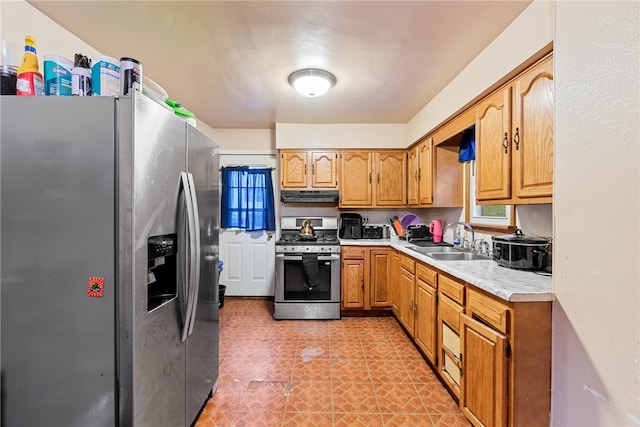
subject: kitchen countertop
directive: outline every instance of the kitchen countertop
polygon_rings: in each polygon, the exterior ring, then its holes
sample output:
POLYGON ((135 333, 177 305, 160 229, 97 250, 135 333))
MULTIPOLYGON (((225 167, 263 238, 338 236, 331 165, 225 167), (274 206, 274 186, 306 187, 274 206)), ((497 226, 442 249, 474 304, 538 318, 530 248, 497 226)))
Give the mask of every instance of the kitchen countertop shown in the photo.
POLYGON ((539 274, 533 272, 510 269, 500 266, 492 260, 439 261, 409 249, 415 245, 396 239, 340 239, 340 245, 345 246, 389 246, 464 281, 501 299, 511 302, 529 302, 554 301, 552 286, 552 277, 539 274))

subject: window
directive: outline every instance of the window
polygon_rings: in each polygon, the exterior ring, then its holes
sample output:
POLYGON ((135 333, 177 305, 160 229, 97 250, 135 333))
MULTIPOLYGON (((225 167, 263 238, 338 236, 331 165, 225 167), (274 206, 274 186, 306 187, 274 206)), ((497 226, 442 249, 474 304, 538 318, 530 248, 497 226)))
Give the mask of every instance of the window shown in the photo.
POLYGON ((479 226, 478 228, 491 228, 504 229, 515 225, 514 207, 510 205, 480 205, 476 204, 475 193, 475 159, 469 162, 468 172, 469 180, 469 208, 467 216, 467 222, 471 223, 474 227, 479 226))
POLYGON ((275 230, 274 193, 270 168, 253 168, 246 166, 222 167, 221 228, 233 228, 251 231, 260 230, 275 230))

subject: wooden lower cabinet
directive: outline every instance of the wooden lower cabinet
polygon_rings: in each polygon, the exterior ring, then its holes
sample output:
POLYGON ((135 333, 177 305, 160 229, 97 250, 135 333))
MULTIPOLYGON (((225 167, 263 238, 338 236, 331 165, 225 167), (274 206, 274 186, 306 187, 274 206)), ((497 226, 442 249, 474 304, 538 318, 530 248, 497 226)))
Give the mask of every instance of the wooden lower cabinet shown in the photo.
POLYGON ((414 338, 416 344, 430 362, 434 365, 436 364, 437 350, 437 331, 436 327, 437 317, 437 272, 434 270, 422 264, 418 263, 416 266, 415 289, 415 329, 414 338))
POLYGON ((399 300, 399 287, 400 279, 399 281, 401 265, 400 264, 400 259, 401 255, 397 251, 393 251, 392 255, 391 264, 391 270, 392 278, 389 283, 390 287, 390 293, 392 310, 394 315, 399 319, 399 308, 398 304, 399 300))
POLYGON ((443 383, 459 401, 460 408, 472 425, 491 427, 542 426, 549 425, 551 373, 551 302, 507 302, 396 250, 390 259, 393 280, 389 281, 392 306, 396 318, 437 373, 443 383))
POLYGON ((437 324, 438 340, 437 345, 438 351, 437 370, 443 381, 455 396, 459 398, 462 378, 462 360, 460 344, 460 315, 464 310, 464 284, 441 274, 438 279, 438 311, 437 324))
POLYGON ((341 298, 342 308, 349 309, 364 309, 364 279, 365 263, 364 259, 343 259, 341 269, 341 298))
POLYGON ((469 287, 467 291, 467 301, 464 314, 460 316, 461 329, 462 383, 460 398, 460 408, 474 426, 540 426, 549 424, 551 373, 551 302, 522 302, 508 303, 477 289, 469 287))
POLYGON ((463 362, 460 398, 460 407, 466 417, 476 426, 493 426, 498 427, 507 425, 507 393, 508 346, 506 337, 481 323, 461 313, 461 321, 460 344, 463 356, 463 362))
POLYGON ((400 254, 400 273, 397 279, 397 292, 398 320, 412 338, 414 337, 414 326, 415 282, 415 261, 412 257, 400 254))
POLYGON ((381 309, 386 310, 391 308, 391 290, 389 284, 393 279, 392 270, 392 263, 393 249, 386 247, 342 246, 341 251, 341 309, 346 310, 354 309, 359 310, 376 310, 381 309))

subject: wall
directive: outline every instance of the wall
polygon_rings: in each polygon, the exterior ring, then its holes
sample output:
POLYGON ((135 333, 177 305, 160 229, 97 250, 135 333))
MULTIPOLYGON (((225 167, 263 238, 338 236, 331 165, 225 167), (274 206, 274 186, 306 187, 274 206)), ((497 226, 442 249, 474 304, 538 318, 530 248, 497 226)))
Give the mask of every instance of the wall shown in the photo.
POLYGON ((36 48, 42 71, 43 54, 55 54, 73 59, 75 53, 82 53, 88 57, 99 53, 97 50, 63 28, 29 4, 21 0, 14 1, 0 1, 0 29, 1 38, 16 44, 20 49, 24 49, 24 39, 26 35, 33 35, 36 40, 36 48))
POLYGON ((216 141, 222 150, 229 150, 238 152, 255 151, 270 152, 275 155, 275 131, 271 129, 213 129, 210 137, 216 141))
POLYGON ((556 96, 554 211, 555 219, 554 286, 555 294, 553 334, 552 425, 559 426, 640 426, 640 149, 640 84, 640 5, 637 1, 619 2, 560 2, 556 4, 555 82, 556 96))
POLYGON ((398 148, 403 149, 407 147, 406 138, 406 124, 306 124, 276 123, 276 145, 277 149, 290 148, 352 148, 369 149, 377 147, 386 148, 398 148))
POLYGON ((554 2, 543 0, 535 0, 488 46, 475 59, 420 111, 408 122, 407 131, 407 146, 416 141, 468 104, 484 91, 521 64, 553 40, 554 30, 554 2))

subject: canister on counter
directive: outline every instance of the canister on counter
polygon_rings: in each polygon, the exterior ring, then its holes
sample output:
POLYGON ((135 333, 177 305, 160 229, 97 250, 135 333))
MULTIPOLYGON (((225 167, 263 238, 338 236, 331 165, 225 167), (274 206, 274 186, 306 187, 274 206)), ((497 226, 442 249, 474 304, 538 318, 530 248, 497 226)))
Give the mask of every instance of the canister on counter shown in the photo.
POLYGON ((120 60, 120 95, 124 96, 129 95, 132 89, 142 92, 142 63, 135 59, 127 57, 122 57, 120 60))

